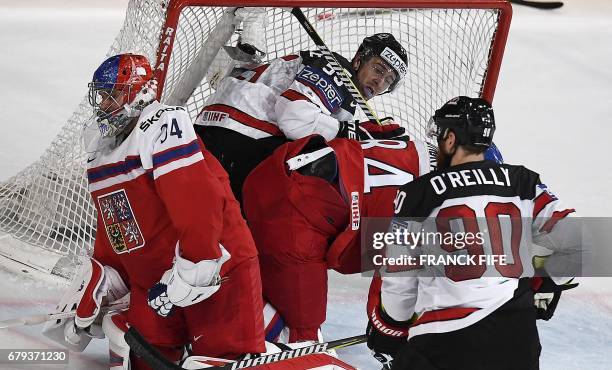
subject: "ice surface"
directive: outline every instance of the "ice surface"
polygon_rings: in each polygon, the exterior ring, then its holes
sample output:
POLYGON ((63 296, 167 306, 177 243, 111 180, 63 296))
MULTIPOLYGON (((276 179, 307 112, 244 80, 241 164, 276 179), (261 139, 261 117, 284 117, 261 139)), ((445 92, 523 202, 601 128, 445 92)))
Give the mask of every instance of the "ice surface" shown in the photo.
MULTIPOLYGON (((608 193, 612 182, 612 167, 609 163, 609 148, 612 129, 612 4, 603 0, 568 0, 563 8, 555 11, 542 11, 516 6, 494 103, 498 127, 496 141, 508 162, 523 164, 541 173, 544 180, 561 198, 587 216, 608 216, 612 208, 608 193)), ((0 143, 0 179, 6 179, 39 157, 85 93, 93 69, 99 64, 121 25, 126 2, 122 0, 80 2, 75 0, 33 1, 0 0, 0 109, 2 116, 0 143)), ((612 369, 612 279, 582 279, 582 286, 565 294, 553 321, 539 323, 542 345, 541 368, 545 370, 578 369, 612 369)), ((343 276, 331 273, 328 320, 324 328, 325 338, 332 339, 363 333, 366 321, 364 311, 369 280, 358 276, 343 276)), ((0 320, 34 314, 51 312, 61 293, 61 287, 25 279, 0 271, 0 320)), ((0 330, 0 348, 52 348, 57 347, 39 334, 40 326, 0 330)), ((99 341, 91 344, 83 354, 71 354, 69 369, 103 369, 107 367, 106 342, 99 341)), ((364 344, 341 350, 341 357, 363 369, 378 369, 377 363, 371 358, 364 344)), ((12 368, 1 364, 2 369, 12 368)))

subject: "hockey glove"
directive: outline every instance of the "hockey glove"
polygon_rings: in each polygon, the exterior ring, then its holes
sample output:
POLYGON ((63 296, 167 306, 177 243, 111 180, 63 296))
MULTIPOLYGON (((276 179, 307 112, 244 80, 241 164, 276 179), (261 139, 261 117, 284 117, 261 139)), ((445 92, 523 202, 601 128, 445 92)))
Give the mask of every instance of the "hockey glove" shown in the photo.
MULTIPOLYGON (((360 125, 361 130, 365 131, 369 137, 368 139, 382 140, 399 139, 408 139, 408 135, 406 132, 405 128, 394 122, 392 118, 388 117, 381 120, 382 126, 373 121, 362 122, 360 125)), ((367 140, 366 138, 361 140, 367 140)))
POLYGON ((563 291, 577 287, 579 283, 572 283, 573 279, 571 279, 566 283, 558 286, 553 279, 549 277, 534 277, 532 280, 532 287, 535 293, 534 296, 534 301, 537 311, 536 318, 548 321, 552 318, 557 306, 563 291))
POLYGON ((179 246, 178 242, 175 251, 175 260, 172 269, 166 271, 159 282, 149 289, 148 296, 148 303, 160 316, 165 317, 171 313, 174 306, 184 307, 198 303, 206 299, 218 291, 222 280, 220 276, 220 271, 223 264, 231 257, 228 251, 220 244, 219 245, 222 253, 221 257, 215 260, 205 260, 195 263, 183 258, 179 254, 179 246))
POLYGON ((382 126, 373 121, 360 122, 358 121, 340 121, 339 131, 336 137, 353 139, 358 141, 371 140, 375 139, 378 140, 404 138, 408 137, 407 136, 405 129, 394 122, 392 118, 388 117, 381 120, 382 126))
POLYGON ((371 292, 368 298, 367 310, 368 312, 368 322, 366 331, 367 341, 367 345, 372 351, 375 358, 383 364, 383 369, 391 369, 393 359, 398 351, 407 341, 408 333, 408 329, 413 320, 409 320, 401 322, 395 320, 388 315, 382 306, 380 298, 380 293, 376 292, 375 295, 371 292))

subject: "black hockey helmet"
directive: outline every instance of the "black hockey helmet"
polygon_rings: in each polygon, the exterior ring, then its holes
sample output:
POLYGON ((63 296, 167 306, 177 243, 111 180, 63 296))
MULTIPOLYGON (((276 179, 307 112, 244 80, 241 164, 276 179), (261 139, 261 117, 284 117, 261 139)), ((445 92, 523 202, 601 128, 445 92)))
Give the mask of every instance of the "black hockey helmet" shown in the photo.
POLYGON ((472 98, 465 96, 460 96, 452 99, 446 103, 439 109, 435 113, 430 119, 429 124, 428 133, 430 137, 434 137, 439 141, 445 138, 449 130, 455 133, 459 145, 471 145, 485 149, 491 145, 495 128, 495 123, 493 110, 490 104, 485 100, 481 98, 472 98))
POLYGON ((388 92, 393 91, 404 78, 407 72, 407 65, 408 61, 406 51, 403 46, 399 43, 391 33, 378 33, 373 35, 366 37, 358 48, 357 53, 363 63, 367 62, 371 57, 376 56, 381 58, 392 68, 396 75, 396 80, 388 87, 388 92))

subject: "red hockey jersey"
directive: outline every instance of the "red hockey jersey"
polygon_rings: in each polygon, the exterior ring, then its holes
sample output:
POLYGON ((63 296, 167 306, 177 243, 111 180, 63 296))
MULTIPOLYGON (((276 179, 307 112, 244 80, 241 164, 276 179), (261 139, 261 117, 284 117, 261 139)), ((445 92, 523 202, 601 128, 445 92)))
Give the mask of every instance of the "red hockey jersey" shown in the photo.
POLYGON ((243 207, 260 255, 264 295, 283 316, 291 331, 291 340, 309 339, 316 340, 316 331, 325 320, 327 287, 327 269, 332 268, 343 273, 355 273, 361 271, 360 231, 363 217, 393 216, 393 201, 399 186, 430 170, 432 163, 427 146, 422 142, 395 140, 373 140, 360 143, 346 139, 336 139, 326 143, 322 136, 314 135, 281 146, 249 175, 243 189, 244 200, 243 207), (339 182, 331 183, 319 177, 302 175, 297 171, 289 171, 286 161, 325 147, 332 148, 336 160, 339 182))

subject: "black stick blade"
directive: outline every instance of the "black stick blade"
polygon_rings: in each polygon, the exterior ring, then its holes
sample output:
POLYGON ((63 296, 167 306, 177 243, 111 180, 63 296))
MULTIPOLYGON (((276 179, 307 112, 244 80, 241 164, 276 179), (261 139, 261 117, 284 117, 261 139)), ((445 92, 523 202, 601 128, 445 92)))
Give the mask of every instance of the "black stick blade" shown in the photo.
POLYGON ((147 362, 148 365, 157 370, 170 370, 183 369, 183 368, 167 359, 160 353, 149 343, 142 336, 134 327, 130 327, 128 331, 125 333, 124 337, 131 350, 138 356, 147 362))
POLYGON ((553 1, 550 2, 546 1, 541 2, 537 1, 523 0, 509 0, 512 4, 522 5, 539 9, 556 9, 561 7, 565 4, 563 2, 553 1))

